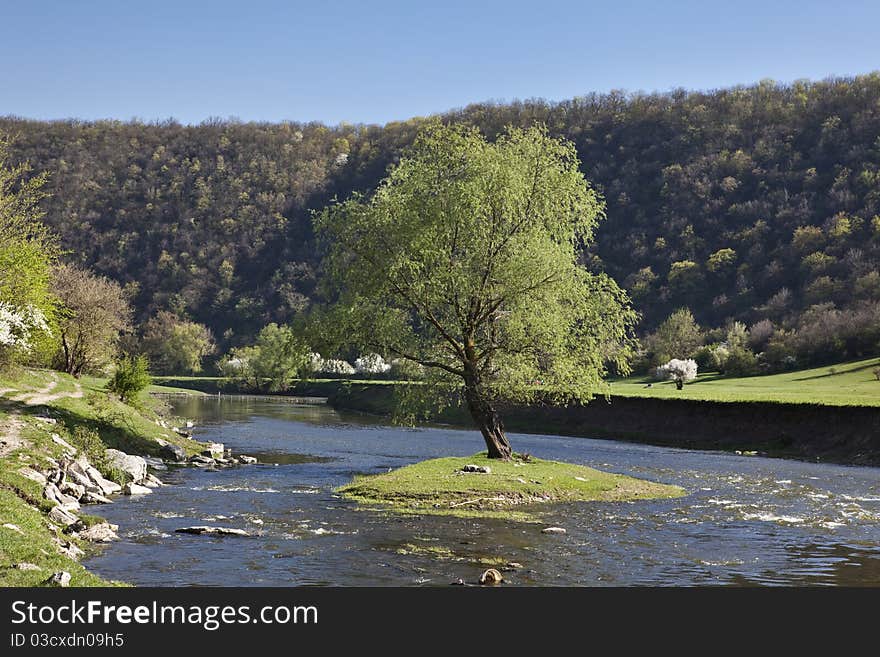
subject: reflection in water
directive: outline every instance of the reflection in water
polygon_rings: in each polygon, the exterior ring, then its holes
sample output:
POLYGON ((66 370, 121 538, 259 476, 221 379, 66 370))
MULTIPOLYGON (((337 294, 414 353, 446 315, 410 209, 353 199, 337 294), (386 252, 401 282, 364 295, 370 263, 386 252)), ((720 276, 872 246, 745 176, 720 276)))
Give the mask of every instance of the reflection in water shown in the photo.
POLYGON ((508 583, 531 585, 880 585, 880 487, 876 469, 825 465, 556 436, 512 435, 515 448, 544 457, 569 461, 682 486, 691 494, 676 500, 558 505, 549 509, 545 521, 568 529, 566 536, 541 535, 540 526, 489 519, 403 516, 361 509, 331 492, 356 474, 382 471, 426 458, 475 453, 483 445, 477 432, 439 428, 412 430, 383 426, 380 420, 318 406, 298 406, 285 401, 193 397, 175 400, 175 413, 197 420, 196 438, 223 442, 237 453, 255 455, 261 464, 213 472, 191 468, 170 469, 162 478, 173 485, 143 498, 128 498, 102 508, 101 513, 120 526, 122 540, 90 559, 87 565, 104 576, 144 585, 445 585, 459 578, 473 582, 484 567, 518 561, 524 567, 504 573, 508 583), (175 534, 176 527, 208 523, 247 529, 255 536, 218 538, 175 534))

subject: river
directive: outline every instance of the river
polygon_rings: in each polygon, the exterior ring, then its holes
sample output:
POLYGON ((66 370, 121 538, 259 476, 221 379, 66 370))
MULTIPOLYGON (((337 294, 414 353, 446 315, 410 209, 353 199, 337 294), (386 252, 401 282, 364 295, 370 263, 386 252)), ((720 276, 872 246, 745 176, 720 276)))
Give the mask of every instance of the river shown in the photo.
POLYGON ((148 496, 118 499, 99 513, 120 526, 120 540, 89 556, 84 565, 104 577, 150 586, 447 585, 456 580, 476 581, 488 558, 516 562, 524 567, 504 574, 510 585, 851 585, 880 585, 880 470, 668 448, 572 437, 510 434, 514 449, 543 458, 564 460, 684 487, 690 493, 681 499, 624 503, 583 503, 552 506, 545 522, 567 528, 566 535, 544 535, 538 525, 496 520, 397 515, 361 509, 331 492, 356 474, 381 472, 426 458, 477 453, 483 445, 478 432, 440 427, 409 429, 386 426, 374 418, 279 400, 237 398, 187 397, 172 401, 175 414, 196 420, 196 439, 222 442, 236 453, 256 456, 261 464, 212 471, 177 467, 159 474, 170 485, 148 496), (255 536, 218 538, 174 533, 177 527, 208 524, 246 529, 255 536))

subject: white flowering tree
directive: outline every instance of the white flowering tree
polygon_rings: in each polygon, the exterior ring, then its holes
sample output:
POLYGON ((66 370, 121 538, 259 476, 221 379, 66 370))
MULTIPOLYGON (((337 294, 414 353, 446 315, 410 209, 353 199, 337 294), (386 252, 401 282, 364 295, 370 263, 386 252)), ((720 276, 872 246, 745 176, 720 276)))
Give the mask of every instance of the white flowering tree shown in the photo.
POLYGON ((375 353, 371 353, 360 357, 355 360, 354 366, 357 373, 370 375, 381 374, 385 374, 391 370, 391 364, 385 362, 381 355, 375 353))
POLYGON ((658 379, 663 380, 672 380, 675 382, 677 389, 681 390, 686 382, 693 381, 697 376, 697 364, 695 360, 691 359, 672 359, 665 364, 657 368, 656 373, 658 379))
POLYGON ((50 333, 44 313, 31 305, 23 308, 16 308, 11 304, 0 301, 0 349, 8 353, 20 352, 27 353, 31 351, 35 336, 40 333, 50 333))
POLYGON ((337 376, 342 376, 355 374, 356 370, 351 364, 344 360, 336 359, 327 359, 323 361, 321 373, 337 376))

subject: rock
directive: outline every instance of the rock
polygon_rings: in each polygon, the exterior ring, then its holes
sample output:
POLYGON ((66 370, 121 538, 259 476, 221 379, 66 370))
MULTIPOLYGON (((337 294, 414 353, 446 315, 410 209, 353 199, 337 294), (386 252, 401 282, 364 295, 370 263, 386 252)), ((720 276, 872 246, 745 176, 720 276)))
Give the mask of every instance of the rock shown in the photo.
POLYGON ((146 486, 141 485, 136 483, 131 482, 126 484, 123 488, 123 493, 126 495, 141 495, 148 494, 152 493, 152 489, 146 486))
POLYGON ((152 488, 163 486, 165 485, 162 481, 152 474, 148 474, 143 483, 144 486, 152 488))
POLYGON ((589 481, 585 478, 579 476, 575 476, 574 479, 578 481, 585 482, 589 481))
POLYGON ((82 504, 107 504, 112 503, 112 500, 100 494, 100 493, 89 490, 79 499, 82 504))
POLYGON ((68 474, 76 478, 78 482, 84 484, 87 491, 97 488, 96 492, 103 496, 118 493, 122 490, 120 485, 107 479, 82 456, 68 467, 68 474))
POLYGON ((181 447, 177 445, 159 438, 154 441, 159 445, 159 455, 163 458, 171 461, 178 462, 186 461, 187 457, 186 451, 181 447))
POLYGON ((78 546, 71 542, 55 538, 54 541, 59 551, 70 559, 77 560, 85 554, 78 546))
POLYGON ((19 474, 25 477, 42 485, 46 485, 47 481, 46 477, 40 472, 29 467, 25 466, 19 470, 19 474))
POLYGON ((462 472, 473 473, 483 473, 487 474, 491 473, 491 469, 487 466, 480 466, 473 464, 466 464, 461 469, 462 472))
POLYGON ((147 464, 150 469, 164 471, 168 469, 164 462, 160 458, 152 457, 143 457, 147 464))
POLYGON ((215 459, 200 454, 192 456, 189 460, 190 462, 199 467, 212 466, 216 464, 215 459))
POLYGON ((27 562, 21 562, 14 565, 14 568, 24 571, 39 571, 43 569, 41 567, 35 564, 27 562))
POLYGON ((61 446, 71 454, 76 456, 78 450, 63 439, 56 433, 52 433, 51 438, 53 442, 61 446))
POLYGON ((502 583, 503 579, 502 574, 498 570, 490 568, 483 572, 478 582, 482 585, 496 585, 502 583))
POLYGON ((221 443, 209 443, 206 449, 201 452, 201 455, 212 458, 216 459, 220 459, 224 458, 225 454, 225 446, 221 443))
POLYGON ((147 466, 146 462, 142 457, 128 454, 114 449, 107 449, 105 453, 108 460, 114 467, 126 473, 134 483, 140 483, 147 476, 147 466))
POLYGON ((69 511, 65 509, 60 505, 56 505, 48 514, 49 519, 58 524, 66 526, 72 525, 78 521, 78 517, 69 511))
POLYGON ((66 571, 61 571, 53 574, 45 583, 50 586, 69 587, 71 579, 71 574, 66 571))
POLYGON ((210 526, 193 526, 191 527, 180 528, 176 530, 176 533, 181 533, 201 535, 224 535, 247 536, 251 536, 248 532, 244 530, 233 528, 210 526))
POLYGON ((5 523, 1 526, 4 528, 18 533, 22 535, 24 535, 24 533, 21 529, 21 528, 16 525, 12 523, 5 523))
POLYGON ((237 458, 240 463, 245 464, 256 464, 258 461, 258 459, 251 456, 241 455, 237 457, 237 458))
POLYGON ((194 427, 195 425, 193 421, 187 420, 185 423, 185 427, 188 429, 190 429, 194 427))
POLYGON ((540 531, 545 534, 567 534, 566 529, 559 527, 546 527, 540 531))
POLYGON ((103 522, 95 525, 77 534, 78 537, 93 542, 110 542, 119 538, 117 534, 118 526, 103 522))
POLYGON ((453 582, 451 582, 451 585, 464 586, 465 584, 464 580, 460 578, 453 582))
POLYGON ((503 571, 513 571, 518 570, 523 568, 523 564, 516 562, 508 562, 500 569, 503 571))
POLYGON ((78 507, 78 499, 62 492, 54 483, 48 482, 45 486, 43 492, 44 497, 48 500, 64 506, 78 507))
POLYGON ((57 424, 57 420, 55 418, 40 416, 35 416, 34 420, 35 419, 41 422, 42 422, 53 425, 57 424))
POLYGON ((85 486, 71 481, 64 481, 59 488, 62 492, 78 500, 82 498, 86 491, 85 486))

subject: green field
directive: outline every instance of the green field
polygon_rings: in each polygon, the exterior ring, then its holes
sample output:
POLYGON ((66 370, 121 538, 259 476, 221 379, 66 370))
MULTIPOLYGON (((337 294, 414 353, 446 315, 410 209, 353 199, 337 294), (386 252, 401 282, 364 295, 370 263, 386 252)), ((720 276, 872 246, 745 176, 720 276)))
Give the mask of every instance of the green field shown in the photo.
POLYGON ((702 374, 694 381, 686 385, 682 391, 677 390, 673 382, 657 382, 648 376, 611 380, 611 394, 616 396, 684 399, 729 402, 754 401, 819 404, 839 406, 880 406, 880 383, 873 374, 873 370, 880 366, 880 357, 829 366, 770 375, 736 378, 723 377, 715 373, 702 374))

